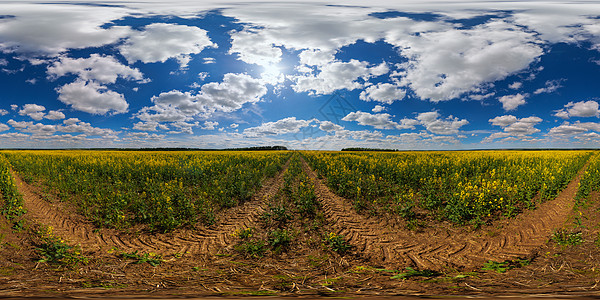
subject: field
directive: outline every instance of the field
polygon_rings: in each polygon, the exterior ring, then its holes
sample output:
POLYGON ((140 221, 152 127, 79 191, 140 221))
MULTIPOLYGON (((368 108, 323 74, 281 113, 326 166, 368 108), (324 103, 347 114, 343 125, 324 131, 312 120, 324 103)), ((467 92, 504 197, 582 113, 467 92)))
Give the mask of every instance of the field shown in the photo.
POLYGON ((567 293, 572 295, 593 294, 600 290, 598 269, 600 248, 600 158, 597 151, 348 152, 296 151, 65 151, 27 151, 7 150, 0 152, 0 190, 1 194, 0 241, 0 296, 39 296, 56 289, 56 296, 123 295, 323 295, 475 295, 567 293))

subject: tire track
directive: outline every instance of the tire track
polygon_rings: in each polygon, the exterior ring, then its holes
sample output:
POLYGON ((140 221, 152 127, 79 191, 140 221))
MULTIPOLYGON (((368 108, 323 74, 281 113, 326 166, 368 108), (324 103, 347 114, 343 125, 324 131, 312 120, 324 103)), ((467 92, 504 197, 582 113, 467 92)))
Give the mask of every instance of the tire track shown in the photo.
POLYGON ((25 216, 28 220, 41 225, 52 226, 54 234, 72 243, 80 245, 85 252, 104 253, 113 248, 117 248, 121 251, 129 252, 133 251, 152 252, 163 255, 178 253, 201 254, 215 254, 230 246, 235 238, 231 235, 236 231, 247 227, 257 222, 260 215, 264 210, 264 200, 277 193, 283 183, 283 175, 289 164, 289 159, 284 165, 282 170, 274 177, 265 179, 261 188, 255 193, 250 201, 222 212, 217 224, 211 227, 201 227, 193 229, 178 229, 172 232, 161 234, 139 233, 125 233, 114 229, 98 228, 81 216, 75 213, 65 203, 51 203, 42 199, 37 189, 24 182, 16 172, 11 172, 24 201, 24 206, 28 211, 25 216))
POLYGON ((491 237, 481 230, 470 232, 456 228, 430 228, 418 233, 407 230, 380 218, 363 216, 355 212, 347 200, 334 194, 317 176, 316 172, 310 168, 304 159, 302 159, 303 169, 315 183, 315 192, 324 209, 325 214, 339 234, 344 234, 350 244, 360 250, 361 255, 375 263, 382 264, 388 267, 401 269, 407 266, 415 266, 422 269, 442 270, 448 267, 462 269, 478 269, 488 260, 503 261, 532 255, 537 249, 545 244, 552 231, 563 225, 572 209, 579 182, 588 164, 584 165, 575 177, 555 199, 544 203, 534 210, 527 210, 511 220, 501 221, 503 227, 498 235, 491 237))

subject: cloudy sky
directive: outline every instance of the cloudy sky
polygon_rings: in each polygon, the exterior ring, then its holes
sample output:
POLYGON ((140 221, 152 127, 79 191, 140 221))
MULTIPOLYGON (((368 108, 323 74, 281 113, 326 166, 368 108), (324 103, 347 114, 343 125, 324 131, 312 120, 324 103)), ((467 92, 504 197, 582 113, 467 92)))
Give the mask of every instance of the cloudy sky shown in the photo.
POLYGON ((596 1, 471 1, 327 1, 248 2, 242 1, 114 1, 56 1, 45 3, 22 1, 0 1, 0 148, 141 147, 174 147, 219 148, 281 144, 294 149, 340 149, 346 147, 365 147, 407 149, 468 149, 497 148, 598 147, 600 139, 600 4, 596 1))

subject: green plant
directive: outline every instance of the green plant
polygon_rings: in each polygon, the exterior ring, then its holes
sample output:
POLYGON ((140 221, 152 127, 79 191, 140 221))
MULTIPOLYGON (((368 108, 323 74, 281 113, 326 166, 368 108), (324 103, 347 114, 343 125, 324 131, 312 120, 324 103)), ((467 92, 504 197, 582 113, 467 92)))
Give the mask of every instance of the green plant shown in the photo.
POLYGON ((87 265, 88 259, 81 254, 81 250, 79 246, 73 246, 69 245, 63 240, 57 237, 52 234, 52 227, 48 227, 43 230, 39 230, 36 232, 40 239, 36 249, 39 255, 38 262, 43 262, 65 266, 71 268, 75 267, 82 263, 87 265))
POLYGON ((252 257, 254 258, 261 257, 264 255, 265 249, 265 243, 266 242, 258 240, 260 241, 244 241, 234 247, 235 250, 243 254, 248 257, 252 257))
POLYGON ((136 251, 127 253, 123 251, 120 255, 120 257, 127 259, 131 259, 135 260, 134 264, 138 264, 147 263, 155 267, 159 265, 162 261, 161 256, 154 253, 147 253, 139 254, 137 250, 136 251))
POLYGON ((482 270, 489 271, 494 271, 498 273, 503 273, 509 270, 516 268, 518 268, 529 265, 532 261, 528 259, 521 259, 519 258, 514 260, 509 260, 501 262, 498 262, 490 260, 488 262, 484 263, 482 270))
POLYGON ((292 218, 291 214, 287 211, 286 207, 282 205, 269 205, 268 211, 265 211, 261 217, 267 222, 273 221, 279 224, 284 224, 284 223, 292 218))
POLYGON ((441 275, 439 272, 431 270, 416 270, 410 267, 407 267, 403 273, 400 273, 390 277, 390 279, 406 279, 412 277, 435 277, 441 275))
POLYGON ((273 247, 279 250, 279 249, 287 247, 291 242, 293 238, 292 234, 287 230, 283 229, 277 229, 275 230, 270 232, 268 236, 268 241, 271 247, 273 247))
POLYGON ((332 232, 331 231, 324 239, 325 244, 332 250, 341 254, 343 254, 347 252, 347 251, 351 249, 351 247, 342 235, 338 235, 332 232))
POLYGON ((242 229, 238 229, 234 234, 234 236, 236 236, 242 240, 246 240, 251 238, 252 237, 254 232, 254 228, 250 227, 248 228, 242 229))
POLYGON ((559 229, 553 233, 552 238, 553 241, 562 246, 574 246, 583 243, 583 241, 582 232, 572 232, 565 229, 559 229))

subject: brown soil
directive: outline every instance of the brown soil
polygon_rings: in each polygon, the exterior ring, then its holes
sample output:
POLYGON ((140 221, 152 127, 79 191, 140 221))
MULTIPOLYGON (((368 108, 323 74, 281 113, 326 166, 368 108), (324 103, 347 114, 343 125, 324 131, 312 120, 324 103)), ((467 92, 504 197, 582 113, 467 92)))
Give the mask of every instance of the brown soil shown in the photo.
POLYGON ((283 181, 283 171, 273 178, 266 179, 262 188, 253 195, 252 200, 237 207, 221 212, 216 225, 209 227, 202 227, 191 229, 182 229, 164 234, 151 234, 142 232, 128 233, 112 229, 98 228, 81 216, 76 213, 66 204, 56 200, 51 202, 42 199, 40 188, 25 183, 17 173, 13 172, 19 191, 23 196, 27 219, 35 224, 42 224, 48 226, 52 226, 54 234, 81 246, 82 250, 86 252, 105 253, 113 248, 125 252, 138 251, 142 253, 152 252, 163 255, 182 254, 216 254, 231 245, 232 235, 236 230, 249 227, 256 222, 257 217, 263 210, 263 200, 269 196, 277 192, 283 181))
POLYGON ((450 269, 471 270, 479 268, 488 260, 502 261, 535 256, 537 249, 545 244, 552 231, 562 226, 573 206, 579 182, 587 165, 582 168, 577 175, 555 199, 544 203, 534 210, 528 210, 513 219, 501 221, 472 232, 445 222, 417 232, 409 230, 382 218, 365 216, 355 212, 349 201, 336 195, 319 179, 314 171, 303 160, 304 170, 315 180, 317 197, 323 204, 327 217, 332 220, 339 233, 348 237, 351 243, 357 247, 359 252, 371 259, 384 265, 388 268, 402 268, 407 266, 442 271, 450 269))
POLYGON ((98 229, 63 203, 45 200, 40 188, 23 183, 17 176, 18 188, 25 198, 28 222, 53 226, 55 234, 80 245, 91 262, 71 268, 36 262, 37 255, 33 245, 36 237, 26 231, 14 232, 4 217, 0 216, 0 256, 0 297, 18 296, 71 297, 153 297, 244 296, 248 295, 369 297, 378 296, 499 296, 550 295, 567 297, 600 295, 600 249, 596 241, 600 232, 597 221, 600 216, 600 194, 594 193, 580 212, 573 212, 573 199, 582 171, 556 199, 542 204, 535 210, 527 211, 514 219, 501 221, 474 231, 443 223, 428 227, 418 232, 407 230, 402 222, 389 218, 365 216, 354 212, 347 200, 334 195, 305 163, 304 169, 315 182, 315 192, 321 205, 315 218, 295 218, 284 227, 295 234, 292 244, 282 251, 269 250, 261 257, 246 256, 235 249, 242 241, 231 234, 237 230, 250 227, 256 228, 257 237, 263 238, 276 227, 261 218, 268 205, 278 204, 293 209, 290 200, 281 195, 284 171, 267 180, 250 202, 221 213, 218 224, 210 228, 182 229, 169 234, 125 233, 107 229, 98 229), (106 251, 113 247, 128 252, 137 250, 143 253, 154 252, 162 254, 164 261, 159 265, 139 264, 106 251), (482 270, 483 262, 489 259, 499 261, 524 256, 532 259, 532 263, 503 273, 482 270), (552 231, 561 227, 583 232, 584 243, 576 246, 558 246, 550 238, 552 231), (340 255, 323 244, 321 236, 332 231, 344 235, 354 247, 349 253, 340 255), (403 273, 406 267, 443 271, 436 276, 426 277, 418 276, 402 279, 391 277, 403 273), (582 220, 580 226, 571 225, 578 219, 582 220))

